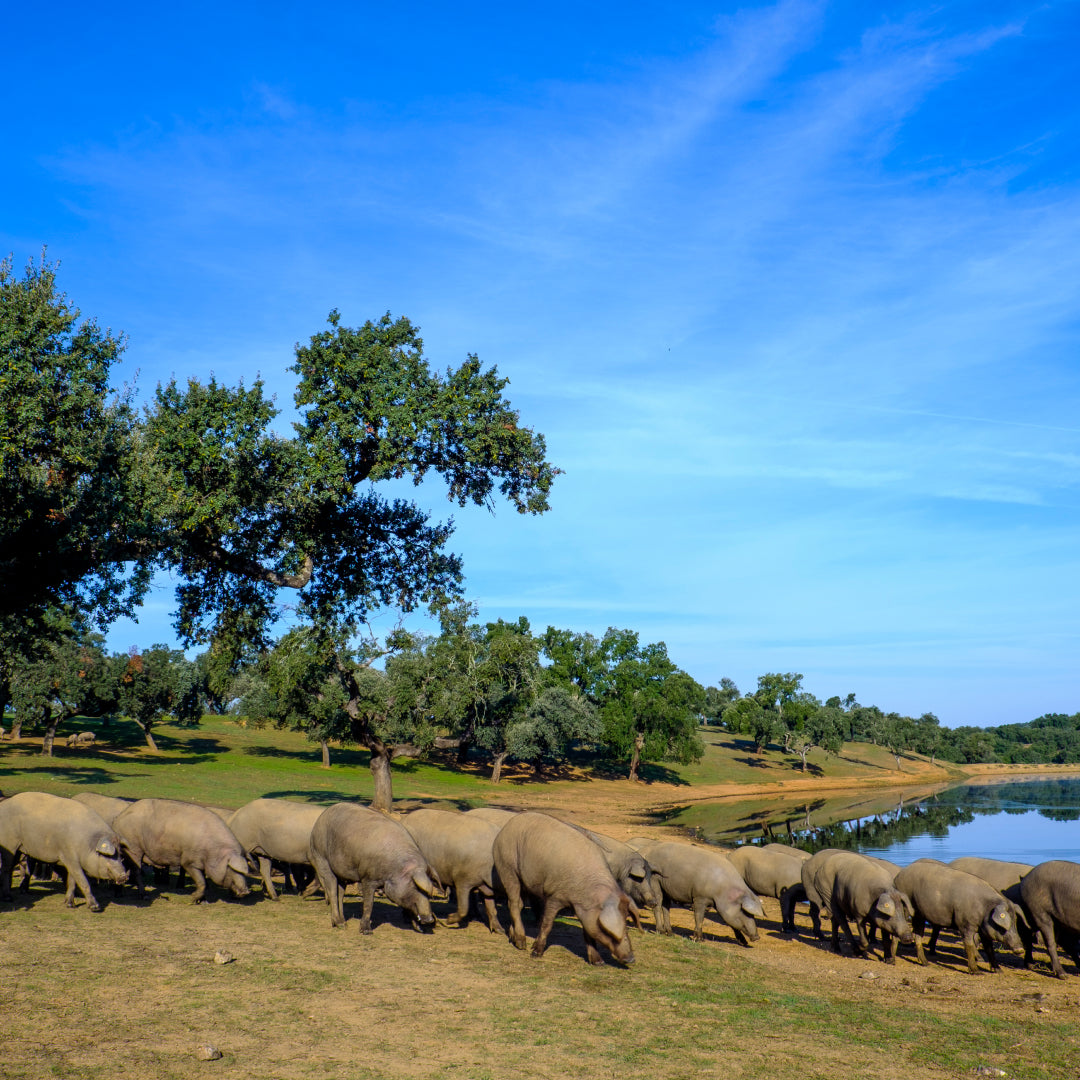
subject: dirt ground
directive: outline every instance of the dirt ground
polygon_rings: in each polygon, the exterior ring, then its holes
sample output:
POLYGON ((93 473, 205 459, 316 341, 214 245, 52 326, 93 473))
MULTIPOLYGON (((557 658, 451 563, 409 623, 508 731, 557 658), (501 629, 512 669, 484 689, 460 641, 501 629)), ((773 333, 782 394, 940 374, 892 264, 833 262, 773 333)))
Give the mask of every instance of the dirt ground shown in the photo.
MULTIPOLYGON (((895 966, 835 954, 804 932, 792 940, 781 935, 778 903, 767 898, 759 942, 746 949, 710 914, 704 943, 690 941, 691 913, 674 910, 674 938, 634 932, 634 967, 585 965, 580 929, 572 919, 561 920, 545 958, 535 961, 475 920, 464 928, 417 935, 385 902, 380 904, 373 936, 357 934, 358 898, 350 898, 348 927, 332 931, 324 903, 288 895, 274 905, 255 892, 243 902, 222 898, 194 907, 184 891, 153 890, 141 901, 129 890, 94 916, 82 905, 66 910, 60 885, 41 885, 0 909, 0 1004, 5 1023, 0 1077, 131 1080, 201 1077, 320 1078, 543 1078, 762 1078, 954 1078, 986 1065, 1014 1078, 1073 1077, 1080 1073, 1080 1045, 1075 1034, 1080 978, 1052 979, 1045 959, 1026 972, 1015 958, 1005 958, 1000 974, 968 975, 959 942, 942 939, 937 962, 923 969, 902 955, 895 966), (222 1058, 203 1062, 196 1055, 203 1044, 220 1048, 222 1058)), ((652 808, 669 794, 653 784, 647 795, 586 784, 567 806, 537 791, 528 801, 620 838, 642 830, 652 808)), ((505 803, 525 805, 519 790, 505 803)))

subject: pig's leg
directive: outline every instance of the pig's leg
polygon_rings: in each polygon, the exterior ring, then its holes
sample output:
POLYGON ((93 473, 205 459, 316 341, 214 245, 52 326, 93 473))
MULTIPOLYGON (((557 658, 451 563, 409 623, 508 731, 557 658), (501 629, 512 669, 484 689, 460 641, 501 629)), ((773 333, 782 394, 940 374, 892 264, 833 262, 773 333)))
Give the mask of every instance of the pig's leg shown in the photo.
POLYGON ((545 902, 542 912, 539 929, 533 945, 532 954, 533 958, 540 958, 546 949, 548 937, 553 927, 555 918, 561 908, 557 900, 549 897, 545 902))

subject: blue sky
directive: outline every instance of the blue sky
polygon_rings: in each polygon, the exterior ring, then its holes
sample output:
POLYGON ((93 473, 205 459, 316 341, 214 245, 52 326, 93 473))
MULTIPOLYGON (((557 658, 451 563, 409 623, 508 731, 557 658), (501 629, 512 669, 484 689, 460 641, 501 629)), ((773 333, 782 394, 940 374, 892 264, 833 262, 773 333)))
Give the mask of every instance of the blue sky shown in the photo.
MULTIPOLYGON (((776 4, 548 5, 528 15, 504 5, 232 4, 173 7, 58 5, 9 11, 0 190, 0 247, 21 263, 47 245, 63 286, 83 311, 130 337, 121 375, 147 393, 169 375, 264 380, 289 412, 293 345, 320 330, 333 306, 351 326, 390 311, 420 324, 431 360, 442 367, 475 352, 511 379, 510 398, 565 472, 543 519, 458 510, 456 542, 479 613, 594 632, 630 626, 705 684, 730 676, 745 691, 763 671, 801 671, 806 688, 954 723, 998 724, 1080 709, 1076 667, 1080 597, 1080 103, 1077 2, 839 3, 786 0, 776 4)), ((170 639, 171 588, 163 580, 139 620, 112 628, 112 648, 170 639)), ((452 510, 427 484, 417 497, 442 517, 452 510)))

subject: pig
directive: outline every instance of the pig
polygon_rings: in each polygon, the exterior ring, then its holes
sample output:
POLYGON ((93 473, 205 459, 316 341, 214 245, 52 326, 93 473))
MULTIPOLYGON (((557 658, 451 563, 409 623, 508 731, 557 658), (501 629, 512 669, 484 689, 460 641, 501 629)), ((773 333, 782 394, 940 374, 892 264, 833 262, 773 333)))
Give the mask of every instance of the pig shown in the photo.
POLYGON ((226 822, 245 852, 257 859, 264 890, 271 900, 279 900, 270 875, 272 861, 290 865, 310 865, 309 847, 312 828, 326 806, 276 799, 260 798, 248 803, 231 814, 226 822))
POLYGON ((864 957, 873 955, 866 929, 871 927, 881 932, 883 957, 886 963, 894 964, 898 943, 911 944, 914 940, 909 919, 915 913, 910 898, 894 886, 892 871, 880 861, 844 849, 818 853, 803 864, 803 880, 809 900, 812 891, 832 915, 832 949, 840 954, 839 932, 843 930, 853 950, 864 957), (859 935, 857 944, 848 921, 854 920, 859 935), (818 855, 825 855, 817 863, 818 855))
POLYGON ((618 883, 639 909, 648 907, 653 915, 655 929, 659 932, 662 924, 663 893, 659 878, 654 874, 646 857, 630 845, 605 835, 582 828, 583 833, 600 846, 610 870, 618 883))
POLYGON ((516 816, 517 812, 494 807, 480 807, 465 812, 466 816, 475 819, 488 821, 501 827, 516 816))
POLYGON ((207 878, 241 898, 250 894, 245 877, 248 867, 241 845, 225 823, 212 810, 196 804, 164 799, 141 799, 118 814, 113 823, 125 852, 134 864, 139 892, 143 894, 142 863, 162 868, 180 866, 196 884, 191 903, 198 904, 205 898, 207 878))
POLYGON ((817 888, 817 879, 830 857, 846 849, 824 848, 816 852, 803 862, 800 873, 806 897, 809 905, 814 935, 820 940, 825 939, 820 924, 820 914, 823 910, 827 917, 831 915, 830 903, 831 895, 831 877, 822 878, 822 892, 817 888))
POLYGON ((536 959, 543 955, 555 919, 561 910, 572 907, 582 927, 588 963, 604 963, 596 944, 604 945, 616 961, 629 966, 635 960, 627 928, 628 917, 640 928, 640 919, 636 906, 617 883, 599 846, 575 827, 543 813, 523 812, 505 824, 495 838, 493 850, 497 879, 508 898, 511 926, 507 936, 516 948, 525 949, 527 941, 521 915, 526 894, 542 904, 542 915, 531 953, 536 959))
POLYGON ((755 846, 745 845, 731 852, 728 857, 749 888, 759 896, 770 896, 780 900, 782 919, 782 928, 785 933, 795 933, 794 908, 797 901, 806 899, 806 891, 801 879, 801 867, 805 860, 788 853, 797 850, 780 845, 755 846))
POLYGON ((789 844, 772 842, 762 846, 761 850, 772 851, 777 851, 798 859, 803 862, 811 857, 811 853, 789 844))
MULTIPOLYGON (((1051 960, 1053 974, 1058 978, 1064 978, 1064 972, 1059 959, 1057 946, 1058 938, 1062 938, 1080 968, 1080 951, 1077 947, 1077 935, 1080 931, 1080 863, 1062 860, 1053 860, 1038 864, 1020 881, 1020 896, 1028 917, 1034 927, 1041 933, 1051 960)), ((1025 963, 1031 963, 1030 943, 1026 950, 1025 963)))
POLYGON ((133 804, 135 800, 98 794, 93 792, 81 792, 73 797, 73 801, 78 802, 96 811, 111 826, 117 815, 133 804))
POLYGON ((92 892, 87 875, 121 884, 127 881, 128 875, 123 863, 118 835, 95 811, 73 800, 39 792, 24 792, 0 801, 0 885, 5 899, 11 899, 10 878, 13 865, 20 855, 43 863, 63 865, 68 874, 65 905, 73 908, 75 886, 79 888, 91 912, 99 912, 101 908, 92 892))
POLYGON ((1019 883, 1022 879, 1033 867, 1026 863, 1004 861, 995 859, 968 856, 954 859, 948 864, 954 868, 975 875, 981 878, 1002 894, 1011 886, 1019 883))
POLYGON ((995 941, 1014 952, 1019 952, 1022 946, 1013 905, 998 891, 980 877, 932 859, 918 859, 897 873, 894 880, 895 887, 911 899, 915 912, 913 922, 919 964, 926 964, 921 935, 928 922, 933 928, 928 950, 933 954, 940 929, 954 928, 963 940, 969 973, 979 973, 975 939, 978 934, 992 971, 1000 969, 993 946, 995 941))
POLYGON ((307 855, 331 908, 331 926, 345 926, 342 883, 359 882, 363 902, 363 912, 359 930, 361 934, 372 934, 372 916, 376 889, 381 889, 386 897, 410 915, 417 931, 433 928, 435 922, 429 898, 441 889, 441 882, 406 828, 399 822, 380 812, 352 803, 336 803, 324 810, 312 827, 307 855))
POLYGON ((78 747, 89 747, 94 745, 95 739, 94 733, 89 731, 82 731, 68 736, 66 743, 67 748, 78 747))
POLYGON ((700 846, 643 837, 630 838, 629 844, 645 856, 655 876, 659 877, 664 903, 661 911, 663 923, 662 932, 671 934, 670 908, 673 903, 692 906, 695 920, 693 939, 703 941, 703 925, 706 912, 712 905, 722 922, 731 927, 737 940, 745 946, 759 937, 755 919, 764 918, 764 911, 758 898, 748 887, 729 859, 721 853, 700 846))
POLYGON ((405 816, 401 821, 442 883, 454 886, 457 910, 446 918, 448 925, 463 925, 467 921, 472 890, 476 889, 482 897, 489 928, 492 933, 503 932, 494 901, 493 872, 493 842, 501 827, 481 818, 434 809, 418 809, 405 816))

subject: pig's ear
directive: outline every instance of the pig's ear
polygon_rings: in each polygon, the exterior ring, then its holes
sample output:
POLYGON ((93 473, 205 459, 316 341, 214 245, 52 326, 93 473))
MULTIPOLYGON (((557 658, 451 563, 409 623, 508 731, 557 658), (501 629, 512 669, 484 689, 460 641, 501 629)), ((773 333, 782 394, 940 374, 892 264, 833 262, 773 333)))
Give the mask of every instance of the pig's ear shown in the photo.
POLYGON ((896 914, 896 908, 892 898, 884 893, 878 900, 876 905, 879 912, 885 916, 890 917, 896 914))
POLYGON ((625 934, 626 926, 625 918, 615 903, 611 902, 602 907, 598 920, 600 926, 615 940, 621 940, 625 934))
POLYGON ((96 849, 97 853, 111 857, 116 857, 117 851, 116 847, 109 839, 102 839, 97 845, 96 849))
POLYGON ((741 910, 746 914, 754 918, 765 919, 765 913, 759 899, 754 895, 750 893, 746 893, 741 900, 741 910))
POLYGON ((424 870, 418 869, 412 874, 412 881, 421 892, 430 897, 436 892, 436 890, 433 883, 424 870))
POLYGON ((915 910, 913 904, 906 894, 901 893, 900 896, 901 901, 906 913, 909 918, 914 918, 915 914, 915 910))
POLYGON ((991 915, 991 921, 999 927, 1005 930, 1009 929, 1011 922, 1009 911, 1004 904, 999 904, 994 909, 991 915))
POLYGON ((229 857, 226 865, 231 869, 240 874, 246 876, 249 870, 248 865, 245 859, 239 855, 234 854, 229 857))

